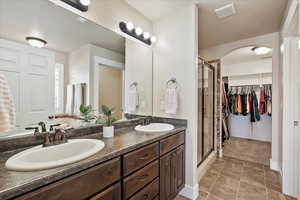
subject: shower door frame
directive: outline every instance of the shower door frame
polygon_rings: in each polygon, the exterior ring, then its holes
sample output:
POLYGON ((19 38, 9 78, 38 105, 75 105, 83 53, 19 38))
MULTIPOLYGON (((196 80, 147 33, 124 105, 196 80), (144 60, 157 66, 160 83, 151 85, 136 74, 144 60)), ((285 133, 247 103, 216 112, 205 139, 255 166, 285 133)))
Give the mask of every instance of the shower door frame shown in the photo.
POLYGON ((198 58, 201 60, 202 66, 202 75, 201 79, 202 83, 202 88, 201 92, 202 104, 204 105, 204 92, 203 87, 205 82, 204 77, 204 67, 207 67, 213 71, 213 120, 212 127, 213 133, 212 135, 213 139, 212 148, 205 156, 204 147, 204 110, 205 110, 204 106, 201 105, 202 107, 202 114, 201 124, 202 122, 201 129, 202 142, 201 147, 202 148, 201 155, 201 161, 199 162, 197 158, 197 167, 199 167, 209 156, 215 149, 215 124, 216 126, 215 117, 216 110, 215 107, 216 103, 215 99, 216 91, 216 81, 215 83, 216 77, 216 71, 214 67, 212 65, 205 61, 201 58, 198 58))

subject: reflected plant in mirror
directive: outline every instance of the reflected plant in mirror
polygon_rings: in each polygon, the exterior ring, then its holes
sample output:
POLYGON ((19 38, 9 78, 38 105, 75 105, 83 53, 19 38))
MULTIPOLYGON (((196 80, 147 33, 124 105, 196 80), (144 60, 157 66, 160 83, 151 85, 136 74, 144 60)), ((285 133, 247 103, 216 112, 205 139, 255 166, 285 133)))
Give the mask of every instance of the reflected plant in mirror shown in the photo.
POLYGON ((83 116, 83 120, 86 122, 89 122, 93 120, 94 118, 95 120, 95 115, 93 114, 93 110, 91 105, 87 105, 81 104, 80 107, 80 114, 82 118, 83 116))

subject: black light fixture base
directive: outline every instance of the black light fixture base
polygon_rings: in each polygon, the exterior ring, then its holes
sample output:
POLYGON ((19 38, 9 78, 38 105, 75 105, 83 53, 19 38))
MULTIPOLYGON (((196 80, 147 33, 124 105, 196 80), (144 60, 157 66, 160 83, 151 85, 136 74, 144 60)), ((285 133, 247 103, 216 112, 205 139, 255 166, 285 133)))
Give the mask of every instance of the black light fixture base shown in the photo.
POLYGON ((135 32, 135 29, 134 29, 130 31, 126 28, 126 23, 124 22, 120 22, 119 26, 122 32, 123 32, 137 39, 146 44, 151 45, 152 43, 150 39, 150 38, 146 40, 147 39, 144 39, 142 34, 138 36, 135 32))
POLYGON ((88 6, 85 6, 81 4, 79 0, 60 0, 62 1, 79 10, 83 12, 87 12, 88 10, 88 6))

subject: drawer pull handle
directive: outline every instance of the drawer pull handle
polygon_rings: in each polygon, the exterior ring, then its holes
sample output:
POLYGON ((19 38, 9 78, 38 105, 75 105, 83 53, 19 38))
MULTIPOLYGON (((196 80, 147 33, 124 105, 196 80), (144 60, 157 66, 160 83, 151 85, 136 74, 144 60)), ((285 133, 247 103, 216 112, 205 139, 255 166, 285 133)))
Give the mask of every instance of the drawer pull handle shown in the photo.
POLYGON ((139 157, 138 160, 145 160, 149 158, 149 154, 144 155, 143 157, 139 157))
POLYGON ((139 177, 138 176, 137 181, 141 182, 147 180, 147 178, 150 176, 148 175, 144 175, 139 177))
POLYGON ((143 200, 147 200, 149 196, 148 194, 144 194, 142 198, 140 199, 143 200))

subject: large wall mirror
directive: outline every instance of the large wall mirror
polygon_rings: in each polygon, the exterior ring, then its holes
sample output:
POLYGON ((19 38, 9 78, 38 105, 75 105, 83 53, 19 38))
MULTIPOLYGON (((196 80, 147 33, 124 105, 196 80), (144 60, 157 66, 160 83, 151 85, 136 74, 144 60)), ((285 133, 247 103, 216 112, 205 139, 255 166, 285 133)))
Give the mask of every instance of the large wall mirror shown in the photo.
POLYGON ((0 125, 0 137, 11 137, 32 134, 34 130, 24 130, 38 126, 39 122, 45 122, 47 126, 59 123, 65 123, 72 127, 90 125, 94 120, 88 122, 80 119, 82 114, 80 110, 81 105, 90 105, 95 115, 101 112, 102 104, 115 109, 115 115, 118 120, 124 120, 124 113, 147 115, 152 115, 152 52, 151 48, 133 41, 75 14, 46 0, 0 0, 0 88, 9 92, 1 97, 0 106, 0 118, 16 117, 15 123, 4 126, 0 125))

